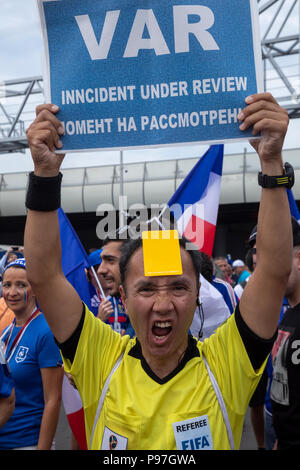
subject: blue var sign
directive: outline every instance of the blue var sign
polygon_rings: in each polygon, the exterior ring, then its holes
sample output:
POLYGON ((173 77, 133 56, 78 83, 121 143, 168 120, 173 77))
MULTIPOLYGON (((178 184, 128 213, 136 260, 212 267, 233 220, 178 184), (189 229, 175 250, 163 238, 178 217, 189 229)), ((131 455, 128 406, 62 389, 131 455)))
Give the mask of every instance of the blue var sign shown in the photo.
POLYGON ((66 133, 63 139, 64 151, 102 149, 118 149, 202 142, 209 143, 241 139, 249 136, 239 130, 237 116, 244 103, 245 96, 262 90, 260 45, 256 0, 157 0, 84 0, 38 0, 46 49, 48 100, 60 106, 59 119, 63 121, 66 133))

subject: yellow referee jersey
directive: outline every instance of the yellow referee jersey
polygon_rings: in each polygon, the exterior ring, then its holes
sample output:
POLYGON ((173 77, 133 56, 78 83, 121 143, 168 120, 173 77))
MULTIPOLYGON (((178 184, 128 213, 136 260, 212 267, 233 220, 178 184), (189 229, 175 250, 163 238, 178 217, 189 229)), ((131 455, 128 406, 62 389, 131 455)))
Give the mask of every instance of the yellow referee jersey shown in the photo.
POLYGON ((244 416, 250 399, 260 379, 265 363, 258 371, 254 371, 237 328, 234 315, 209 338, 202 343, 191 338, 189 344, 192 354, 181 369, 169 376, 168 380, 159 382, 152 377, 141 357, 137 341, 126 336, 122 337, 98 319, 86 308, 84 323, 73 363, 64 358, 65 370, 72 374, 81 397, 85 414, 86 436, 89 443, 102 388, 111 370, 122 352, 124 356, 118 369, 112 376, 92 441, 92 449, 165 450, 186 449, 184 450, 230 449, 222 412, 203 360, 204 354, 222 392, 232 430, 236 449, 240 445, 244 416))

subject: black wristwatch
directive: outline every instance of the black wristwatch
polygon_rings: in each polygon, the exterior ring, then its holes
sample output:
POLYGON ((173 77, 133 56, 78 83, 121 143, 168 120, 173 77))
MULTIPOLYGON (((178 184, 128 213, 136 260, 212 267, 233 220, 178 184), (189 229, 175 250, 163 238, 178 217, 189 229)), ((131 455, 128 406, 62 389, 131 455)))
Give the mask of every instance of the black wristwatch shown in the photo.
POLYGON ((283 168, 284 172, 284 174, 279 176, 269 176, 260 172, 258 174, 258 184, 264 188, 266 188, 287 187, 289 190, 294 184, 294 171, 293 167, 289 163, 285 163, 283 168))

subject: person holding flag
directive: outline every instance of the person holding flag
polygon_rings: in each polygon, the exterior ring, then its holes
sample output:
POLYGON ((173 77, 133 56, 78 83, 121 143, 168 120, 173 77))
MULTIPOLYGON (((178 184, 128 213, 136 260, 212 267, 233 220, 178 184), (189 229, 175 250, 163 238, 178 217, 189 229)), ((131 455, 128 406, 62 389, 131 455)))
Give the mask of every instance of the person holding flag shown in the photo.
POLYGON ((87 440, 90 449, 108 449, 113 439, 115 449, 233 449, 239 447, 245 415, 250 398, 260 378, 275 339, 279 313, 291 267, 292 253, 292 234, 287 196, 280 178, 283 173, 282 148, 288 125, 288 114, 269 93, 247 96, 245 108, 239 114, 241 131, 253 127, 253 136, 262 135, 250 142, 259 155, 262 172, 265 176, 259 209, 257 248, 259 262, 234 313, 215 333, 202 343, 188 334, 198 299, 200 266, 198 250, 188 250, 184 239, 160 237, 153 251, 151 231, 149 237, 150 245, 143 240, 131 240, 123 245, 120 266, 122 300, 136 334, 134 339, 116 334, 112 329, 95 318, 63 275, 61 267, 57 210, 60 205, 60 191, 61 177, 59 170, 64 156, 55 154, 56 145, 60 146, 61 123, 56 116, 58 108, 50 104, 38 106, 36 119, 26 132, 34 164, 34 172, 30 174, 26 203, 28 210, 25 233, 25 252, 28 257, 28 276, 63 354, 65 368, 73 377, 82 399, 84 408, 87 440), (175 273, 169 269, 158 274, 161 262, 166 260, 170 263, 176 261, 175 273), (151 254, 155 255, 156 269, 148 271, 151 254), (264 182, 275 178, 275 187, 266 187, 264 182))
POLYGON ((99 276, 103 277, 107 295, 104 299, 102 299, 98 309, 97 317, 106 323, 110 325, 112 329, 122 335, 127 334, 133 337, 134 333, 131 327, 129 318, 125 311, 120 295, 120 277, 119 264, 122 246, 127 241, 120 233, 115 233, 107 237, 104 241, 101 256, 101 263, 97 271, 99 276))
POLYGON ((103 294, 105 295, 106 288, 105 287, 105 282, 103 276, 99 275, 97 272, 101 263, 101 257, 102 249, 98 249, 89 254, 88 259, 90 265, 86 271, 89 289, 90 293, 91 305, 91 310, 97 317, 99 308, 101 301, 105 298, 103 294))

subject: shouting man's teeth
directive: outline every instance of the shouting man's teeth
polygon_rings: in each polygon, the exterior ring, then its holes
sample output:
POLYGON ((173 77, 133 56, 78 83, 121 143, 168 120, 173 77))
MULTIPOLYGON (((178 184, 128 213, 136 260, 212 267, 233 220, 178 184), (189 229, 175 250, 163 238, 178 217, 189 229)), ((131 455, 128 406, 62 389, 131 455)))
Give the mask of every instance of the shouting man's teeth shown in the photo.
POLYGON ((171 326, 171 323, 169 322, 155 322, 155 326, 159 327, 160 328, 166 328, 171 326))
POLYGON ((153 331, 154 336, 158 339, 162 339, 167 336, 170 332, 172 328, 171 327, 171 322, 169 321, 156 321, 154 324, 152 331, 153 331))

